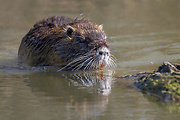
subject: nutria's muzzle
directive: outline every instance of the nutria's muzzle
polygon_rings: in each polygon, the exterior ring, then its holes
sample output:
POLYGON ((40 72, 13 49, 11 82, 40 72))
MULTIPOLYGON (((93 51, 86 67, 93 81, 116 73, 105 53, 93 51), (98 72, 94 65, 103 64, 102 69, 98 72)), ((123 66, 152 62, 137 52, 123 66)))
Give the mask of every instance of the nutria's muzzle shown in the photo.
POLYGON ((110 51, 107 47, 103 46, 104 47, 100 47, 97 51, 96 54, 98 57, 97 56, 99 67, 103 67, 109 65, 109 62, 110 58, 109 60, 110 55, 110 51))
POLYGON ((98 50, 91 51, 85 54, 78 57, 70 62, 64 67, 59 70, 67 70, 76 71, 81 69, 82 70, 97 69, 101 68, 105 66, 115 66, 115 61, 114 57, 110 54, 110 50, 105 46, 103 46, 97 49, 98 50))

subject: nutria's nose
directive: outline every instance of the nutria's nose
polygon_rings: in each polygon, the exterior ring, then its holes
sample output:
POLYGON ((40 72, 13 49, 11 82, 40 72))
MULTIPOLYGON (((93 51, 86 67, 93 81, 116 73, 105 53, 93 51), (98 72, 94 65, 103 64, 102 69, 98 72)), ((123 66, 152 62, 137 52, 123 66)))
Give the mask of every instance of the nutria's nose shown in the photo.
POLYGON ((105 51, 99 51, 99 55, 105 55, 109 56, 109 52, 105 51))
POLYGON ((102 56, 102 55, 107 56, 111 55, 110 54, 110 52, 108 48, 106 47, 103 47, 99 48, 99 49, 97 53, 102 56))

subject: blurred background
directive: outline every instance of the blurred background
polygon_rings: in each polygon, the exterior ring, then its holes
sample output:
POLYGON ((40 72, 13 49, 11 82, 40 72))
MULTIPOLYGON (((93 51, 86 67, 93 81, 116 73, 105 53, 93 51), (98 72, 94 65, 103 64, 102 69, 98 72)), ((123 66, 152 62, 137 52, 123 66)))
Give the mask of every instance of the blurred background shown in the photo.
MULTIPOLYGON (((25 119, 23 120, 36 119, 42 120, 50 119, 87 120, 91 119, 96 120, 123 119, 128 120, 132 119, 137 120, 141 119, 144 120, 167 120, 171 119, 175 120, 180 118, 179 113, 179 105, 174 105, 163 103, 153 97, 144 94, 133 88, 129 82, 121 79, 106 78, 107 82, 90 85, 85 85, 77 80, 80 78, 79 74, 74 77, 69 73, 45 73, 14 67, 17 63, 17 56, 18 48, 22 39, 34 24, 42 19, 52 16, 67 16, 71 18, 80 18, 84 17, 97 24, 103 24, 105 33, 107 34, 111 52, 116 58, 117 67, 112 70, 117 75, 132 74, 145 71, 150 72, 154 70, 165 61, 180 63, 180 1, 178 0, 0 0, 0 86, 0 119, 4 120, 17 119, 25 119), (108 94, 99 94, 99 85, 108 85, 108 94)), ((94 80, 98 79, 98 76, 88 78, 94 80)))

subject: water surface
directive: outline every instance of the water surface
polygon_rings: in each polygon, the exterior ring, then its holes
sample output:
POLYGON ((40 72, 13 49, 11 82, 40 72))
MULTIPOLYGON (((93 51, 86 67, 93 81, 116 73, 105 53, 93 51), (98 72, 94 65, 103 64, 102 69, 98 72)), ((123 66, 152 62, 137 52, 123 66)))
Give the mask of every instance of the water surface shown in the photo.
POLYGON ((127 120, 162 120, 167 120, 171 119, 176 120, 180 118, 179 111, 180 113, 179 104, 165 103, 152 96, 141 93, 132 86, 132 81, 115 78, 114 75, 122 75, 145 71, 149 72, 154 70, 165 61, 176 62, 180 62, 180 17, 179 13, 180 9, 180 4, 179 0, 140 0, 136 1, 132 0, 105 0, 101 1, 61 0, 18 0, 14 1, 0 0, 0 13, 1 17, 0 22, 0 120, 20 120, 18 119, 29 120, 35 119, 42 120, 54 120, 59 119, 66 120, 116 120, 120 119, 127 120), (117 67, 93 72, 62 72, 48 71, 44 68, 40 68, 22 67, 17 65, 17 51, 22 38, 36 22, 42 19, 54 15, 63 16, 68 16, 72 18, 81 17, 85 17, 98 24, 103 24, 105 32, 108 36, 108 42, 110 46, 112 54, 117 58, 117 67))

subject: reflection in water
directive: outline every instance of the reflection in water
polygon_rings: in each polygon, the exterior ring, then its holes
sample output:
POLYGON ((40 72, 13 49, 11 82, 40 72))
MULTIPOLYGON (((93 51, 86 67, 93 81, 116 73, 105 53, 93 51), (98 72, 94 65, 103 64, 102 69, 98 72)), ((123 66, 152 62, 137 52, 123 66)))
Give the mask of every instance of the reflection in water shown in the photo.
MULTIPOLYGON (((88 88, 96 88, 98 93, 102 94, 103 95, 108 95, 111 91, 111 85, 113 81, 113 76, 114 72, 110 70, 104 71, 100 70, 96 70, 98 71, 84 72, 79 72, 71 74, 68 78, 74 85, 83 86, 87 87, 88 88)), ((67 77, 64 73, 63 76, 67 77)))
POLYGON ((35 94, 42 93, 40 94, 45 94, 45 96, 50 96, 54 98, 56 98, 57 102, 61 104, 64 107, 65 115, 67 118, 71 119, 72 113, 76 116, 82 116, 79 118, 84 119, 92 118, 94 117, 101 114, 102 112, 106 110, 106 106, 108 103, 108 97, 111 91, 111 86, 113 82, 113 75, 114 71, 108 70, 96 70, 98 71, 81 72, 83 71, 77 72, 72 72, 50 73, 37 73, 30 75, 28 80, 25 81, 29 83, 28 86, 30 86, 35 94))

